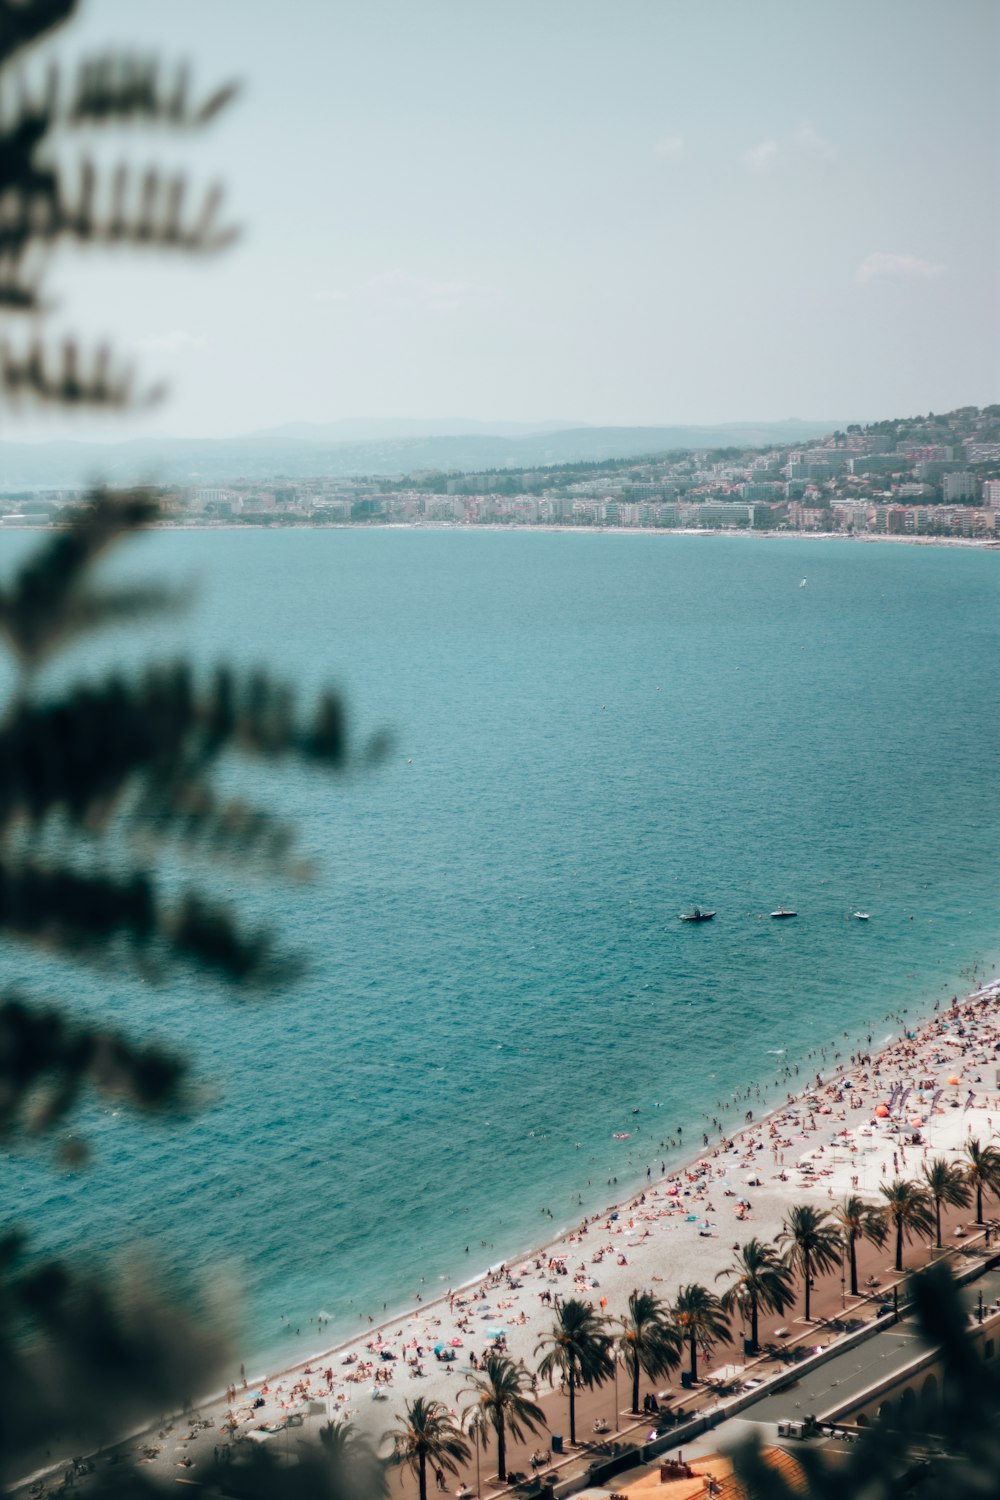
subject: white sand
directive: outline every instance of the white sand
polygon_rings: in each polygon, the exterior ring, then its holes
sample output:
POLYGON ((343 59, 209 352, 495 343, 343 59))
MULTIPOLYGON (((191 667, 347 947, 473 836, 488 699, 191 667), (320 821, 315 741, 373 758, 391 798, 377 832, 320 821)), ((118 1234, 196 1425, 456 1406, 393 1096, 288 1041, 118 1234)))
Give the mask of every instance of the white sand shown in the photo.
MULTIPOLYGON (((508 1352, 534 1370, 536 1345, 553 1320, 542 1295, 581 1296, 612 1316, 622 1314, 632 1288, 649 1288, 669 1300, 686 1281, 714 1287, 716 1274, 731 1263, 735 1246, 752 1237, 773 1240, 793 1202, 832 1203, 852 1191, 877 1202, 879 1185, 898 1176, 915 1178, 928 1156, 957 1156, 969 1134, 988 1143, 1000 1118, 1000 1091, 996 1086, 1000 1057, 1000 980, 976 992, 961 1005, 936 1014, 914 1037, 903 1037, 866 1061, 859 1061, 743 1131, 737 1138, 572 1231, 539 1255, 520 1259, 468 1288, 362 1335, 337 1349, 262 1383, 239 1387, 233 1413, 239 1433, 299 1412, 313 1428, 329 1416, 347 1417, 376 1436, 395 1424, 408 1398, 438 1398, 457 1414, 470 1373, 469 1353, 484 1354, 491 1329, 505 1329, 508 1352), (440 1363, 432 1352, 438 1343, 455 1350, 454 1363, 440 1363), (892 1105, 891 1119, 876 1118, 879 1104, 892 1105), (260 1390, 266 1405, 254 1409, 248 1399, 260 1390), (914 1130, 921 1131, 922 1144, 910 1144, 914 1130)), ((218 1443, 226 1402, 204 1407, 218 1443)))

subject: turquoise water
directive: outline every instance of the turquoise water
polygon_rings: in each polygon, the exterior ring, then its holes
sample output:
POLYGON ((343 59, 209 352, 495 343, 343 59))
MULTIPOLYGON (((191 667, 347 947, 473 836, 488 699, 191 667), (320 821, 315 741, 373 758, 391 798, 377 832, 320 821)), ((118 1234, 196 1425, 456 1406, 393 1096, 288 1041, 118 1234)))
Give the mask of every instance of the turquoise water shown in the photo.
POLYGON ((360 733, 390 725, 396 742, 381 769, 332 784, 294 769, 265 794, 300 821, 302 844, 323 869, 312 888, 250 887, 249 902, 313 960, 304 982, 266 1003, 235 1003, 203 981, 148 990, 109 970, 88 980, 8 947, 3 979, 31 981, 190 1047, 216 1094, 196 1120, 153 1127, 95 1109, 86 1122, 98 1154, 87 1175, 54 1177, 43 1160, 6 1161, 6 1200, 47 1249, 84 1243, 100 1255, 141 1239, 167 1264, 197 1275, 221 1261, 236 1271, 243 1292, 244 1346, 255 1363, 320 1345, 309 1319, 328 1313, 331 1339, 530 1245, 697 1144, 713 1115, 743 1118, 738 1089, 785 1090, 780 1065, 812 1070, 867 1032, 884 1037, 901 1006, 915 1015, 991 970, 995 953, 1000 826, 995 810, 1000 556, 959 550, 750 539, 346 530, 159 534, 137 545, 124 568, 200 579, 198 604, 182 621, 75 649, 74 668, 180 650, 270 664, 310 687, 334 677, 348 689, 360 733), (689 927, 676 915, 695 901, 718 909, 714 923, 689 927), (795 923, 766 919, 779 901, 798 908, 795 923))

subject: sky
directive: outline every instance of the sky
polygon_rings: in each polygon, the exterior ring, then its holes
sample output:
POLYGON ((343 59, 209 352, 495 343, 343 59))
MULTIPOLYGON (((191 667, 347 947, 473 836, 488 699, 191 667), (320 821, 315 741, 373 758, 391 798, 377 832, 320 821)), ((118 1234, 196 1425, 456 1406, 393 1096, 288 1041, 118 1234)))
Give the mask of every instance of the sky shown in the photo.
MULTIPOLYGON (((1000 400, 1000 111, 997 107, 1000 7, 990 0, 419 0, 87 0, 49 50, 65 61, 113 43, 192 62, 204 89, 236 77, 241 98, 205 133, 115 132, 94 143, 72 135, 59 148, 69 165, 90 149, 102 160, 186 166, 193 186, 221 179, 242 238, 233 250, 201 261, 155 253, 61 251, 50 278, 51 327, 112 338, 150 380, 167 378, 172 395, 154 415, 134 418, 129 431, 222 437, 294 421, 323 423, 352 418, 470 419, 632 425, 796 418, 863 421, 1000 400)), ((118 436, 113 425, 83 418, 70 429, 78 436, 118 436)))

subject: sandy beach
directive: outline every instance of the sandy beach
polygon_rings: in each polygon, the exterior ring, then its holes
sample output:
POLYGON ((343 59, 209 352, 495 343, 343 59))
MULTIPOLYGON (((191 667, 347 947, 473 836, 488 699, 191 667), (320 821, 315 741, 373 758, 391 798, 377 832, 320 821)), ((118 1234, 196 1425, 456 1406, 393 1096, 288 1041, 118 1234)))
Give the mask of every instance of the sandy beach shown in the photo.
MULTIPOLYGON (((139 1463, 158 1471, 190 1470, 243 1440, 288 1445, 311 1435, 328 1419, 348 1419, 381 1445, 414 1396, 440 1400, 458 1417, 469 1398, 465 1391, 477 1361, 497 1344, 534 1372, 538 1340, 549 1330, 557 1301, 580 1297, 611 1318, 621 1317, 633 1288, 650 1289, 668 1302, 685 1283, 698 1282, 721 1293, 736 1250, 752 1237, 771 1242, 781 1231, 790 1206, 803 1202, 829 1208, 852 1191, 877 1204, 880 1186, 896 1177, 919 1178, 925 1160, 958 1157, 970 1134, 986 1144, 1000 1122, 1000 982, 998 978, 897 1035, 876 1053, 857 1053, 759 1119, 749 1110, 742 1130, 539 1248, 384 1323, 372 1319, 358 1336, 279 1372, 232 1371, 228 1389, 126 1441, 139 1463)), ((783 1322, 782 1337, 814 1339, 824 1319, 857 1307, 836 1275, 816 1284, 813 1324, 803 1322, 801 1296, 782 1320, 762 1317, 762 1342, 783 1322)), ((627 1429, 628 1379, 622 1369, 616 1395, 606 1386, 578 1401, 578 1438, 590 1438, 595 1415, 613 1432, 627 1429)), ((884 1286, 893 1279, 891 1244, 858 1253, 861 1277, 884 1286)), ((537 1391, 552 1432, 566 1432, 566 1396, 540 1382, 537 1391)), ((946 1238, 953 1247, 974 1230, 975 1208, 945 1214, 946 1238)), ((728 1344, 717 1345, 703 1369, 745 1359, 738 1318, 728 1344)), ((29 1475, 35 1495, 61 1481, 66 1463, 29 1475)), ((915 1243, 906 1248, 905 1265, 923 1264, 929 1247, 915 1243)), ((507 1463, 519 1466, 538 1443, 533 1440, 521 1455, 514 1445, 507 1463)), ((680 1392, 677 1374, 670 1388, 687 1403, 698 1398, 680 1392)), ((490 1489, 485 1458, 481 1490, 490 1489)), ((475 1471, 461 1476, 474 1486, 475 1471)))
MULTIPOLYGON (((669 1302, 681 1285, 694 1280, 721 1292, 735 1249, 753 1236, 769 1242, 780 1232, 791 1204, 831 1206, 852 1191, 877 1204, 880 1184, 919 1176, 925 1160, 957 1156, 970 1134, 986 1144, 1000 1120, 1000 981, 995 980, 893 1039, 877 1054, 855 1053, 837 1073, 821 1078, 759 1120, 748 1115, 743 1130, 552 1242, 383 1325, 373 1321, 357 1338, 268 1376, 233 1370, 228 1391, 201 1403, 196 1415, 165 1422, 130 1443, 141 1461, 157 1468, 194 1467, 202 1457, 254 1433, 258 1442, 303 1438, 329 1418, 347 1418, 379 1441, 395 1425, 412 1397, 436 1398, 459 1415, 473 1365, 497 1342, 533 1372, 537 1342, 550 1326, 555 1301, 579 1296, 612 1318, 622 1315, 632 1288, 649 1288, 669 1302)), ((589 1396, 579 1415, 589 1425, 592 1406, 616 1429, 620 1423, 608 1389, 589 1396)), ((861 1271, 891 1278, 892 1246, 866 1250, 861 1271)), ((539 1399, 551 1407, 550 1430, 564 1431, 565 1400, 539 1385, 539 1399)), ((744 1357, 737 1319, 730 1346, 717 1346, 707 1367, 744 1357)), ((974 1207, 949 1214, 946 1234, 963 1237, 976 1216, 974 1207)), ((826 1315, 852 1301, 828 1277, 826 1315)), ((784 1320, 792 1337, 805 1332, 800 1298, 784 1320)), ((914 1244, 906 1252, 908 1266, 922 1262, 928 1247, 914 1244)), ((618 1412, 629 1404, 624 1371, 620 1377, 618 1412)), ((823 1313, 823 1282, 819 1282, 814 1310, 823 1313)))

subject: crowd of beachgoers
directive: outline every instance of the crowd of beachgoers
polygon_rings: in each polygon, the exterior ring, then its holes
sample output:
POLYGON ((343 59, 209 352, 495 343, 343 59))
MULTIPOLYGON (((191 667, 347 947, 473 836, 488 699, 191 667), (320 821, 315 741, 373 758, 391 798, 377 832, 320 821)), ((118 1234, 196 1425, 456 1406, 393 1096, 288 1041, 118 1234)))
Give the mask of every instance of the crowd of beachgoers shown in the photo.
MULTIPOLYGON (((855 1052, 827 1077, 817 1072, 808 1087, 759 1120, 749 1108, 741 1131, 721 1139, 688 1165, 651 1179, 625 1201, 583 1220, 549 1246, 494 1268, 483 1277, 383 1324, 368 1320, 364 1331, 349 1343, 264 1379, 240 1370, 222 1395, 202 1404, 196 1416, 167 1422, 131 1443, 142 1463, 190 1467, 241 1439, 267 1440, 281 1429, 302 1428, 301 1437, 330 1420, 348 1420, 377 1440, 397 1426, 414 1397, 440 1402, 458 1421, 469 1398, 468 1383, 491 1353, 501 1351, 523 1366, 526 1392, 542 1401, 549 1385, 538 1377, 538 1348, 561 1304, 577 1298, 608 1320, 621 1319, 633 1289, 647 1290, 669 1305, 682 1285, 697 1283, 721 1293, 727 1269, 749 1238, 773 1244, 798 1204, 829 1211, 851 1193, 876 1206, 886 1201, 880 1190, 898 1180, 920 1180, 924 1165, 939 1158, 961 1162, 970 1137, 986 1146, 1000 1123, 1000 981, 994 981, 959 1003, 957 999, 915 1029, 907 1028, 880 1050, 855 1052)), ((800 1297, 788 1319, 802 1314, 800 1297)))
POLYGON ((469 1380, 491 1352, 499 1350, 521 1363, 540 1399, 548 1387, 537 1377, 538 1341, 550 1330, 555 1310, 569 1298, 581 1299, 607 1318, 621 1318, 632 1289, 648 1289, 668 1304, 681 1286, 693 1282, 722 1291, 716 1280, 749 1237, 773 1243, 798 1203, 825 1209, 852 1193, 878 1205, 881 1187, 899 1179, 919 1179, 923 1164, 936 1158, 959 1159, 970 1136, 988 1144, 1000 1119, 1000 980, 935 1013, 917 1030, 908 1029, 878 1052, 856 1052, 830 1077, 817 1073, 809 1087, 760 1120, 748 1109, 744 1127, 681 1169, 668 1172, 610 1209, 581 1222, 547 1248, 496 1267, 479 1280, 379 1326, 374 1321, 352 1342, 264 1380, 241 1372, 221 1398, 205 1404, 203 1437, 183 1422, 140 1441, 141 1456, 152 1462, 194 1462, 195 1449, 293 1423, 314 1429, 329 1419, 347 1419, 376 1436, 394 1428, 415 1396, 438 1401, 459 1418, 469 1380))

